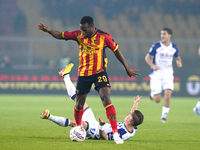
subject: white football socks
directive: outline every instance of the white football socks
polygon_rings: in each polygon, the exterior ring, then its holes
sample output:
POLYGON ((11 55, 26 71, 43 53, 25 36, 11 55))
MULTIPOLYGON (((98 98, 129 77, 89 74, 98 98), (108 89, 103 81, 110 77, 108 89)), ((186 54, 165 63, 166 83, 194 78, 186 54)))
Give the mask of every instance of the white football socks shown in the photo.
POLYGON ((75 94, 76 90, 76 89, 70 78, 70 75, 68 74, 64 76, 64 80, 68 95, 72 98, 71 99, 75 100, 74 99, 76 95, 76 92, 75 94))
POLYGON ((162 109, 162 113, 161 118, 166 118, 169 112, 170 108, 168 107, 163 106, 162 109))
POLYGON ((48 119, 57 124, 60 126, 66 127, 67 126, 70 124, 70 120, 67 118, 62 117, 54 116, 50 114, 48 119))
POLYGON ((154 96, 152 92, 150 92, 150 95, 153 99, 153 95, 154 96))

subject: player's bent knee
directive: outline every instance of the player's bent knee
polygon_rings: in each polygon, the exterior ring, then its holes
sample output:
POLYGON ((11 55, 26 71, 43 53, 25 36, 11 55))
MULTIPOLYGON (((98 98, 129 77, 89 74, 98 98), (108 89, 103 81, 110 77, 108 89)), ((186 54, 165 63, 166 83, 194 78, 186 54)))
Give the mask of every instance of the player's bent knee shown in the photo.
POLYGON ((161 98, 156 96, 153 97, 153 98, 156 103, 159 103, 161 100, 161 98))
POLYGON ((156 103, 159 103, 161 101, 162 97, 159 93, 158 95, 154 95, 153 98, 156 103))
POLYGON ((153 100, 157 103, 158 103, 162 100, 153 100))

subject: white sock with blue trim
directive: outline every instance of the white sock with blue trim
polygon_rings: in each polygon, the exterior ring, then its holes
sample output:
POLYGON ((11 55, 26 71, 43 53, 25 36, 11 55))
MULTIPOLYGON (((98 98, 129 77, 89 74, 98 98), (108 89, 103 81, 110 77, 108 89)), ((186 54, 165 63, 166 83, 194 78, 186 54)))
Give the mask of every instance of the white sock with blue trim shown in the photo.
POLYGON ((59 125, 60 126, 66 127, 70 124, 70 120, 67 118, 56 116, 54 116, 50 114, 49 118, 47 119, 50 120, 55 123, 59 125))
POLYGON ((200 108, 200 100, 199 100, 196 105, 197 108, 200 108))
POLYGON ((64 76, 64 80, 68 95, 70 96, 72 100, 74 100, 76 96, 76 89, 70 78, 70 75, 68 74, 64 76))
POLYGON ((170 108, 168 107, 163 106, 162 109, 162 113, 161 118, 166 118, 169 112, 170 108))

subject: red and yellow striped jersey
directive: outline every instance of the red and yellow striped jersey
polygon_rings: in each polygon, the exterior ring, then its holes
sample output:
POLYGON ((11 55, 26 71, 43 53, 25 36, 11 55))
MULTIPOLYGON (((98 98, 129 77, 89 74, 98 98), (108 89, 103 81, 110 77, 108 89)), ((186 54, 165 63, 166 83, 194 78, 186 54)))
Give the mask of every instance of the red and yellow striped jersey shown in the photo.
POLYGON ((118 49, 118 44, 112 37, 108 32, 102 31, 98 29, 96 29, 93 35, 87 38, 85 38, 80 30, 73 31, 67 32, 63 32, 62 35, 66 40, 74 40, 78 42, 79 46, 79 61, 78 76, 88 76, 99 73, 107 70, 107 60, 106 56, 105 51, 107 47, 114 51, 118 49))

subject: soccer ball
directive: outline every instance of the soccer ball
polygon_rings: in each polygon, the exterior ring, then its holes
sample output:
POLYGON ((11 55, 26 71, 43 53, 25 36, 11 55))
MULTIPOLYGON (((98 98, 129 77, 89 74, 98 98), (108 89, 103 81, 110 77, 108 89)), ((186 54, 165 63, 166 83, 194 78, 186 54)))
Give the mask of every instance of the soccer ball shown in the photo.
POLYGON ((193 111, 196 115, 200 115, 200 107, 195 107, 194 106, 193 111))
POLYGON ((70 133, 70 139, 73 141, 81 142, 85 140, 86 136, 86 132, 84 128, 80 126, 76 126, 76 127, 71 128, 70 133))

